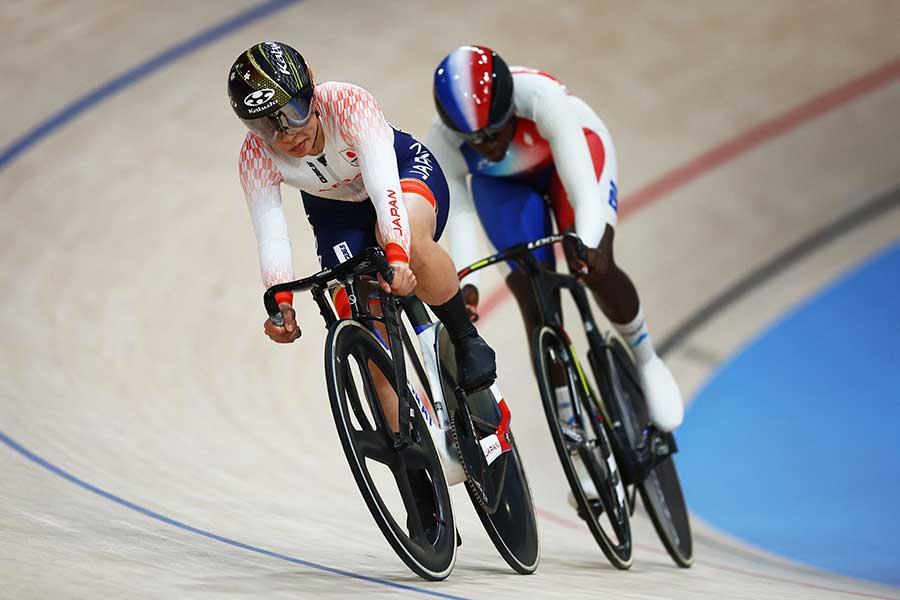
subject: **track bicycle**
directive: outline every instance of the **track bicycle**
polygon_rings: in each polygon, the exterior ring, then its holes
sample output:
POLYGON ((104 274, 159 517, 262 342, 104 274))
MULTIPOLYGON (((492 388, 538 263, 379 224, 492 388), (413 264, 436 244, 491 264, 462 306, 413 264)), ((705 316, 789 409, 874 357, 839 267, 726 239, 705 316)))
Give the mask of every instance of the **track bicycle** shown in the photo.
POLYGON ((448 485, 464 484, 486 532, 505 561, 518 573, 530 574, 537 568, 540 550, 532 496, 510 426, 510 414, 497 385, 467 396, 458 386, 454 346, 441 322, 432 322, 422 302, 412 295, 399 299, 370 282, 378 273, 389 283, 394 275, 381 248, 370 248, 334 268, 327 268, 306 278, 270 287, 264 294, 265 309, 275 324, 284 321, 274 296, 281 291, 310 291, 326 324, 325 365, 327 387, 337 431, 354 478, 374 520, 394 551, 412 571, 428 581, 447 578, 455 563, 459 543, 448 485), (327 298, 327 291, 334 283, 345 286, 352 316, 339 320, 327 298), (373 473, 379 464, 390 471, 396 490, 382 478, 381 491, 373 473), (368 290, 376 289, 382 315, 369 312, 368 290), (393 398, 380 398, 376 383, 379 378, 389 384, 393 398), (396 402, 396 425, 391 424, 385 410, 386 402, 396 402), (421 359, 400 316, 404 314, 417 339, 421 359), (386 340, 376 329, 375 322, 384 325, 386 340), (388 501, 399 492, 400 503, 388 501))
POLYGON ((503 261, 511 261, 527 274, 539 309, 541 321, 532 334, 534 367, 546 416, 557 451, 582 517, 606 556, 616 568, 627 569, 633 563, 630 521, 636 506, 636 495, 639 490, 643 503, 666 550, 677 565, 688 568, 693 562, 692 537, 687 509, 672 455, 678 451, 674 436, 657 430, 651 424, 633 357, 619 339, 601 331, 594 320, 583 282, 576 275, 560 273, 541 267, 531 251, 544 246, 565 243, 584 261, 587 248, 574 233, 554 235, 510 247, 459 271, 460 279, 475 271, 503 261), (564 329, 559 294, 563 288, 571 293, 584 327, 589 346, 588 360, 599 391, 597 395, 586 377, 571 340, 564 329), (561 410, 566 403, 571 403, 571 413, 561 410))

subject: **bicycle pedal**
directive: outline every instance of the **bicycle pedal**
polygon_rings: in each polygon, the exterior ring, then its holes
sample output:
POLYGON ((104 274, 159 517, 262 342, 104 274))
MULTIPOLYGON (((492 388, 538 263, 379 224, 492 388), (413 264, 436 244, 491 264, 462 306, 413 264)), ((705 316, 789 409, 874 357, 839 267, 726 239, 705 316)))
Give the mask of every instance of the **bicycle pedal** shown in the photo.
POLYGON ((574 427, 560 422, 559 428, 564 438, 568 441, 577 444, 582 444, 585 440, 584 436, 574 427))
MULTIPOLYGON (((605 511, 600 500, 598 499, 589 499, 588 502, 592 510, 596 513, 598 517, 605 511)), ((586 513, 579 507, 577 510, 578 516, 583 520, 588 521, 588 517, 586 513)))

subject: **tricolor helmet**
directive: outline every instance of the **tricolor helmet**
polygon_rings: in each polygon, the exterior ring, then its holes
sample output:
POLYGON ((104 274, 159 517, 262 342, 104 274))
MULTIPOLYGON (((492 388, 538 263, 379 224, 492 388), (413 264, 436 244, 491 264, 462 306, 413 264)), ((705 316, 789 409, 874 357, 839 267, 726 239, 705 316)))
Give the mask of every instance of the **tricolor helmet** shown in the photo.
POLYGON ((266 139, 273 139, 277 132, 287 132, 305 125, 314 111, 314 83, 306 62, 296 50, 285 44, 277 42, 263 42, 253 46, 241 54, 232 65, 228 79, 228 93, 231 105, 235 113, 248 128, 266 139))
POLYGON ((507 123, 513 112, 513 80, 509 68, 503 59, 489 48, 482 46, 462 46, 445 57, 435 70, 433 91, 436 108, 441 120, 451 129, 464 135, 497 131, 507 123))

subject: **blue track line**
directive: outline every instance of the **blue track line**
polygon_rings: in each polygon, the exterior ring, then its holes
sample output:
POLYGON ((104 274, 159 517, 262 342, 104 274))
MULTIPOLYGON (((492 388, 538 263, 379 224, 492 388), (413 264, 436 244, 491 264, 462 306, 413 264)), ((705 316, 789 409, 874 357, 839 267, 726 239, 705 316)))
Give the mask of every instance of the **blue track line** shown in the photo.
POLYGON ((134 511, 182 530, 244 550, 326 572, 363 581, 436 597, 457 600, 465 600, 464 597, 451 595, 351 572, 278 553, 218 535, 186 524, 126 500, 116 495, 95 486, 75 476, 35 454, 0 431, 0 441, 27 459, 53 473, 84 489, 134 511))
POLYGON ((0 170, 4 169, 13 161, 30 148, 81 114, 126 88, 164 67, 225 36, 253 22, 300 1, 301 0, 268 0, 234 16, 165 50, 73 101, 16 139, 0 153, 0 170))

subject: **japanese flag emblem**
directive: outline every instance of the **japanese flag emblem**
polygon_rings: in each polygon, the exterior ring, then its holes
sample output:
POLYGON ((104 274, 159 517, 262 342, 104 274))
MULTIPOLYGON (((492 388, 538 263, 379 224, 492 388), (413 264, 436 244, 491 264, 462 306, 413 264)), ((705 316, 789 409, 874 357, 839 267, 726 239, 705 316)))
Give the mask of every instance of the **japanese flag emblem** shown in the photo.
POLYGON ((348 148, 340 151, 339 153, 342 158, 353 167, 359 167, 359 157, 357 153, 348 148))

